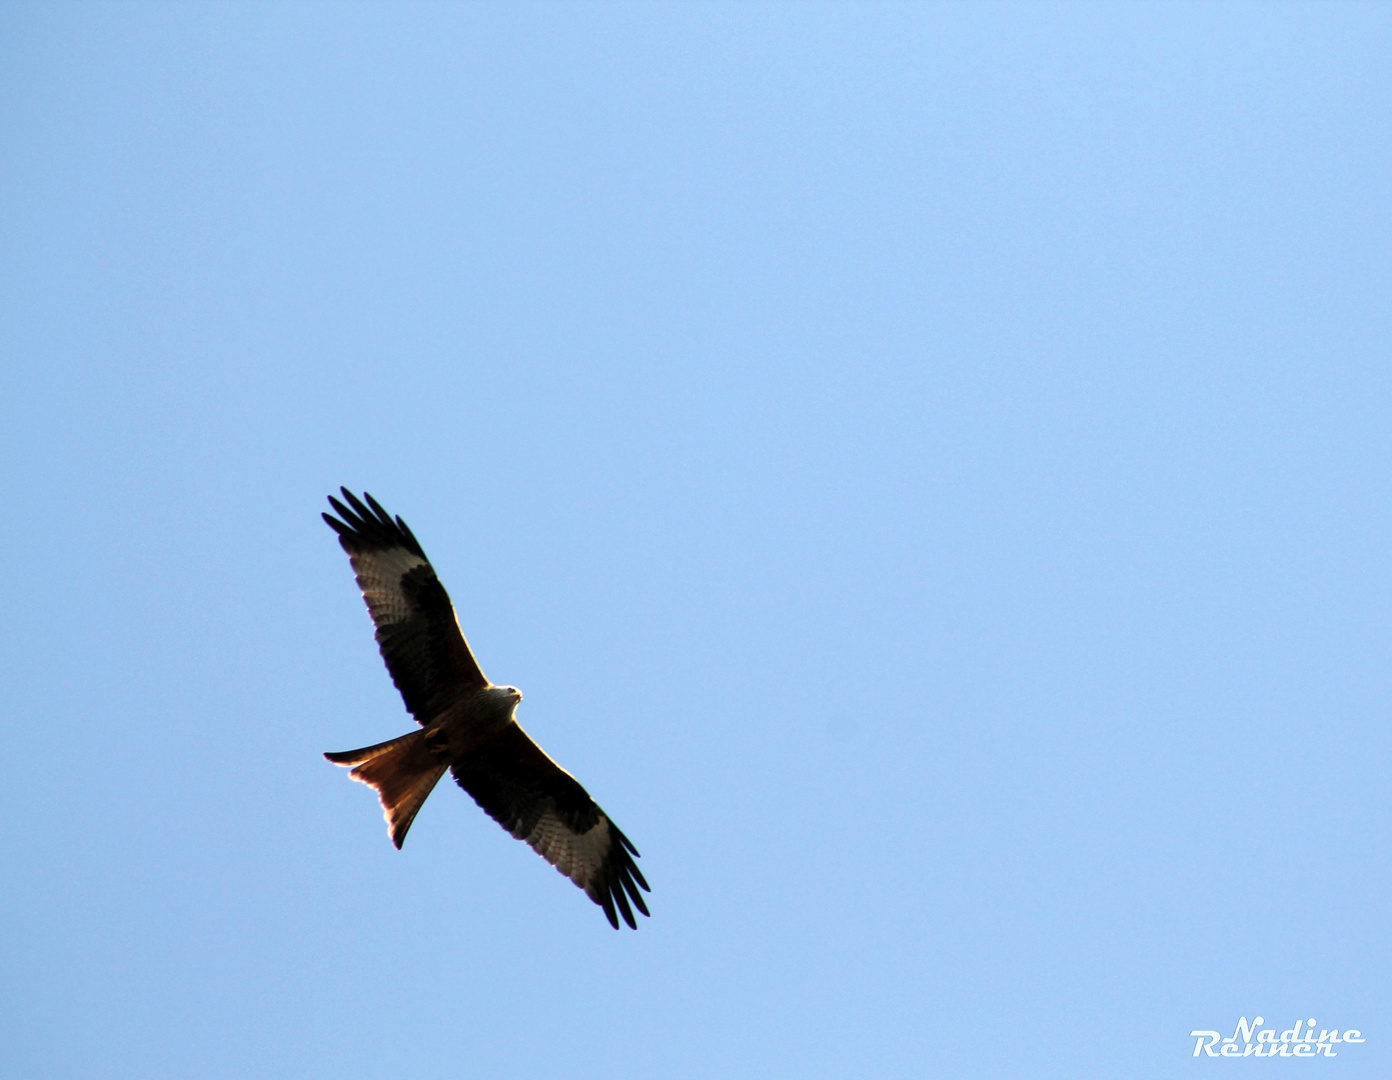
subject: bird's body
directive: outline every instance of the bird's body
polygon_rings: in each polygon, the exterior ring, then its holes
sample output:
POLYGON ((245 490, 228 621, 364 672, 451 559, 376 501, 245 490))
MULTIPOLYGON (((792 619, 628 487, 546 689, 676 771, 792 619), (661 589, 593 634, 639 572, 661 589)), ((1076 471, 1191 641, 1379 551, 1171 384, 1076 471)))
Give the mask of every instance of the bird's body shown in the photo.
POLYGON ((447 769, 484 810, 515 837, 526 842, 589 895, 617 929, 619 913, 630 927, 637 927, 631 908, 649 914, 638 888, 649 888, 633 860, 638 852, 572 776, 551 760, 517 723, 514 712, 523 695, 515 687, 494 685, 484 676, 463 635, 448 596, 410 530, 399 517, 392 519, 369 494, 365 504, 343 488, 349 506, 329 497, 339 518, 323 515, 346 549, 373 620, 382 657, 407 706, 423 729, 361 750, 324 754, 333 763, 353 767, 351 775, 378 791, 393 843, 399 848, 422 804, 447 769))

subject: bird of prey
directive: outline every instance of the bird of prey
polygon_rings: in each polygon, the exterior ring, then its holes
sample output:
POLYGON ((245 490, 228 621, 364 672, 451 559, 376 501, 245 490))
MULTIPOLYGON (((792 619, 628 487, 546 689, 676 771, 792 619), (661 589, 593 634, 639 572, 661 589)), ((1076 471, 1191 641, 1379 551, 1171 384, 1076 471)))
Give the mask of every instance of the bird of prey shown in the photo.
POLYGON ((556 764, 517 723, 514 712, 523 695, 515 687, 494 685, 484 676, 461 630, 452 603, 415 537, 400 517, 393 518, 366 492, 365 503, 342 487, 348 506, 330 495, 329 501, 339 517, 323 514, 349 557, 375 627, 381 654, 406 707, 423 729, 361 750, 324 754, 331 763, 353 767, 350 776, 377 790, 394 845, 399 849, 420 807, 447 769, 478 805, 514 837, 525 841, 600 906, 616 930, 619 913, 630 928, 637 928, 632 909, 649 914, 639 889, 650 890, 635 862, 636 848, 569 773, 556 764))

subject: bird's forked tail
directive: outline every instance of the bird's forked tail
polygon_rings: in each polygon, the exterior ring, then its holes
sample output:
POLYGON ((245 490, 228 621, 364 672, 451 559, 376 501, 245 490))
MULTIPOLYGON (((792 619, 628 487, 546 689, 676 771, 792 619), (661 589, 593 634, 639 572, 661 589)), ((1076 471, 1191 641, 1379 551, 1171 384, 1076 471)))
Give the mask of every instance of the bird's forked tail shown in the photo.
POLYGON ((349 776, 374 788, 381 802, 393 844, 399 849, 418 811, 449 765, 448 759, 442 757, 427 739, 431 732, 420 730, 379 744, 352 751, 323 754, 330 762, 344 766, 353 766, 349 776))

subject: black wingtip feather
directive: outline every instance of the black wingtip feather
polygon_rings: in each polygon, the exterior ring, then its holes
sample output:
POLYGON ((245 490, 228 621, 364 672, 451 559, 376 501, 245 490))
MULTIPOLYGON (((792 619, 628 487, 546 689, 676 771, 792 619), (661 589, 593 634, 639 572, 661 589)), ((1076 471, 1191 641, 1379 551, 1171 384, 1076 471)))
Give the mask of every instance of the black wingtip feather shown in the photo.
POLYGON ((624 920, 628 925, 629 930, 638 930, 638 922, 633 917, 633 908, 628 906, 628 896, 624 896, 624 889, 620 888, 614 888, 614 899, 618 901, 618 908, 624 915, 624 920))
POLYGON ((619 924, 612 899, 606 891, 602 896, 600 903, 609 922, 615 930, 619 930, 619 924))
POLYGON ((402 518, 398 515, 395 519, 395 524, 407 540, 413 551, 420 551, 420 546, 414 535, 402 518))
POLYGON ((650 914, 640 893, 632 878, 628 874, 623 874, 620 879, 625 890, 631 898, 633 903, 642 914, 650 917, 650 914))
POLYGON ((363 496, 369 506, 376 515, 378 519, 384 523, 389 529, 393 524, 393 519, 369 493, 364 491, 363 496))
MULTIPOLYGON (((610 853, 610 860, 605 877, 599 884, 601 895, 600 903, 609 915, 611 907, 615 906, 629 927, 636 930, 638 926, 632 910, 634 906, 643 916, 652 917, 639 889, 651 891, 630 853, 634 851, 633 846, 621 832, 610 822, 617 843, 610 853)), ((610 918, 611 924, 618 928, 617 921, 611 913, 610 918)))
POLYGON ((618 839, 623 846, 633 857, 642 857, 629 838, 614 826, 614 831, 618 839))
POLYGON ((358 518, 365 524, 373 517, 372 513, 363 503, 360 499, 346 488, 341 488, 342 493, 355 512, 358 518))
POLYGON ((636 930, 638 926, 631 907, 635 907, 643 915, 651 918, 649 910, 639 890, 652 891, 633 859, 639 854, 631 841, 610 820, 609 827, 615 844, 611 848, 603 876, 595 884, 598 897, 591 893, 592 898, 603 907, 611 925, 618 929, 617 913, 621 913, 628 926, 636 930))
POLYGON ((334 496, 330 495, 328 500, 333 508, 346 522, 353 523, 357 523, 356 515, 334 496))
POLYGON ((369 493, 364 492, 365 503, 344 486, 340 490, 348 505, 330 494, 328 501, 342 520, 337 520, 327 514, 323 515, 326 521, 339 534, 341 544, 350 552, 362 549, 385 549, 399 546, 422 558, 426 558, 419 543, 400 517, 393 519, 369 493))

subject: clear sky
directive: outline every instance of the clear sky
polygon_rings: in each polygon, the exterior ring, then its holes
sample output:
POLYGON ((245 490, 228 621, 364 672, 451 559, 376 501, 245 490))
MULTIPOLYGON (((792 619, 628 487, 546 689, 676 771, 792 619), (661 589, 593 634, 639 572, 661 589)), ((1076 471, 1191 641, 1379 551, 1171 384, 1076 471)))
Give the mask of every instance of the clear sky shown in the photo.
POLYGON ((7 758, 0 798, 0 1074, 38 1080, 122 1078, 1151 1078, 1252 1070, 1192 1055, 1194 1028, 1232 1032, 1241 1016, 1366 1033, 1317 1064, 1262 1067, 1361 1078, 1392 1076, 1388 728, 1392 513, 1392 5, 185 5, 9 3, 0 8, 0 542, 7 573, 0 692, 7 758), (615 934, 597 907, 449 785, 438 788, 397 853, 370 792, 321 758, 413 727, 381 664, 345 557, 318 515, 339 484, 370 491, 414 527, 490 677, 523 688, 522 722, 594 795, 641 849, 654 917, 615 934))

